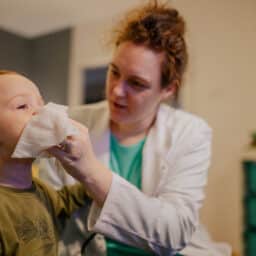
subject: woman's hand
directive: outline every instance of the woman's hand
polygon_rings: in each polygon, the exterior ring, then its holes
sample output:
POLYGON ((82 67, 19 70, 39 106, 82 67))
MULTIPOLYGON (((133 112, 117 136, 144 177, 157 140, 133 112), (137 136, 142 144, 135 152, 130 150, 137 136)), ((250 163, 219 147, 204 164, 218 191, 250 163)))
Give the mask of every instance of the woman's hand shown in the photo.
POLYGON ((48 149, 48 152, 57 158, 61 162, 63 166, 69 174, 78 180, 81 181, 87 177, 93 168, 96 164, 97 160, 93 152, 87 128, 77 122, 70 120, 74 126, 78 129, 79 133, 76 135, 67 137, 65 141, 63 141, 60 145, 52 147, 53 148, 48 149))
POLYGON ((93 151, 89 136, 88 130, 86 127, 75 121, 70 119, 73 125, 78 129, 79 132, 80 133, 74 136, 70 136, 62 143, 47 150, 50 154, 57 158, 62 164, 66 171, 72 176, 83 184, 88 192, 96 202, 101 205, 103 204, 109 190, 112 180, 112 173, 98 161, 93 151))

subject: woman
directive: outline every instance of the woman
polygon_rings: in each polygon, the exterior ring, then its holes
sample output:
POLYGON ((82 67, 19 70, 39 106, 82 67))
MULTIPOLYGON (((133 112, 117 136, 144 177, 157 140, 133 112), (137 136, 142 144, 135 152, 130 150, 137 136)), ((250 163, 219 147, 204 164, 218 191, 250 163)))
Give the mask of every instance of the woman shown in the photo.
MULTIPOLYGON (((114 41, 115 49, 113 57, 109 66, 106 84, 106 102, 75 108, 71 111, 71 117, 88 128, 73 122, 80 130, 80 135, 67 139, 61 148, 54 147, 49 151, 61 162, 71 175, 86 185, 93 201, 88 218, 88 229, 99 234, 95 237, 90 237, 86 244, 87 255, 174 255, 179 252, 185 255, 225 255, 210 247, 210 241, 202 243, 198 237, 200 232, 198 215, 203 199, 211 153, 211 130, 203 120, 191 114, 170 107, 161 103, 176 95, 180 89, 187 62, 187 50, 184 38, 185 24, 183 19, 175 9, 158 3, 156 1, 129 13, 115 31, 114 41)), ((59 172, 59 175, 47 172, 57 182, 68 179, 59 172)))

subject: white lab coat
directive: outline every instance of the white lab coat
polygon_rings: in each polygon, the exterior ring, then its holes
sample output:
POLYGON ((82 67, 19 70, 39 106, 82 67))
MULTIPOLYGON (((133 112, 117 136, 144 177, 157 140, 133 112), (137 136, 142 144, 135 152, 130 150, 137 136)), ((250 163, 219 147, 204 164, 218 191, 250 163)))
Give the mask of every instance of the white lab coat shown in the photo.
MULTIPOLYGON (((92 230, 121 242, 154 252, 157 255, 169 256, 174 255, 179 251, 182 255, 195 256, 230 256, 230 250, 228 246, 213 243, 199 223, 199 210, 202 204, 211 155, 211 129, 203 120, 191 114, 171 108, 163 103, 158 110, 156 121, 146 139, 143 151, 142 174, 142 187, 141 191, 118 175, 114 174, 110 190, 103 207, 100 209, 93 203, 88 216, 88 229, 92 230)), ((70 110, 70 116, 88 127, 93 147, 98 159, 107 166, 109 165, 109 114, 106 102, 82 106, 70 110)), ((105 255, 105 242, 102 235, 97 235, 88 247, 87 255, 105 255)), ((73 182, 72 178, 63 173, 47 172, 52 183, 56 182, 60 184, 73 182)))

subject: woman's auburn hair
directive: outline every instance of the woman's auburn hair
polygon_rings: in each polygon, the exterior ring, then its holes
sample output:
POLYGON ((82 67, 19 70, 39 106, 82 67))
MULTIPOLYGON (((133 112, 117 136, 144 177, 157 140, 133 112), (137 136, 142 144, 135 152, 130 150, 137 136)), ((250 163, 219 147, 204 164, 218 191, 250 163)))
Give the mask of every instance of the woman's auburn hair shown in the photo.
POLYGON ((187 47, 184 39, 185 27, 185 22, 177 10, 167 5, 167 3, 160 3, 156 0, 154 0, 143 6, 134 9, 128 12, 124 18, 116 26, 113 31, 113 36, 111 41, 116 47, 127 40, 139 45, 144 45, 150 49, 157 52, 163 52, 165 56, 161 69, 161 87, 163 88, 175 83, 178 91, 182 81, 183 74, 186 68, 188 60, 187 47))

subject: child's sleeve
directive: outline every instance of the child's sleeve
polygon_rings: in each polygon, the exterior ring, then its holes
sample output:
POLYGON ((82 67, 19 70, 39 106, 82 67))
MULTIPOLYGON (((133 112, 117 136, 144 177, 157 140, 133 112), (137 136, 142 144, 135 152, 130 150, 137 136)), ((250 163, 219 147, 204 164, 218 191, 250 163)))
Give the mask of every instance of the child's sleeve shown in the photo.
POLYGON ((83 206, 88 205, 90 204, 91 200, 88 196, 85 189, 83 185, 79 183, 76 184, 71 186, 65 186, 60 190, 57 191, 57 202, 55 206, 55 208, 57 215, 61 214, 62 211, 64 211, 66 215, 70 216, 74 211, 83 206))
POLYGON ((41 181, 37 180, 37 184, 42 188, 43 194, 47 193, 46 197, 47 197, 46 201, 51 200, 49 201, 50 207, 54 209, 54 214, 56 217, 63 216, 71 216, 71 214, 79 208, 83 206, 90 205, 91 201, 91 200, 86 192, 85 188, 82 184, 78 183, 74 185, 70 186, 63 186, 63 188, 57 191, 51 187, 45 184, 41 181))

